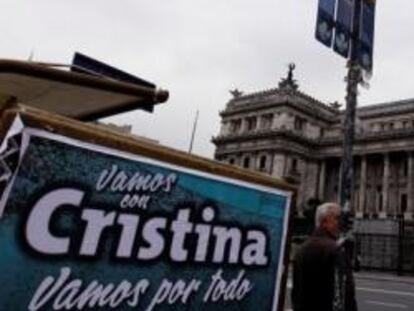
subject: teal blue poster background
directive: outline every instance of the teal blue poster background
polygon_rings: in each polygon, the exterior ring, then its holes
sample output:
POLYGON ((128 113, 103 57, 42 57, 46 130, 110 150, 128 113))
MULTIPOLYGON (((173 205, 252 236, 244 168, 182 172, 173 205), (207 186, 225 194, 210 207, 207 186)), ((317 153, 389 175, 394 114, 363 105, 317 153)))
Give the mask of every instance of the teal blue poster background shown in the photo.
MULTIPOLYGON (((236 311, 274 310, 283 241, 288 210, 288 198, 286 194, 191 171, 140 158, 130 159, 105 152, 97 147, 74 145, 68 140, 59 141, 42 135, 31 137, 15 177, 0 224, 0 273, 2 284, 0 288, 0 311, 41 310, 198 310, 236 311), (171 242, 165 229, 159 231, 164 240, 166 251, 154 260, 148 261, 139 260, 136 255, 136 248, 129 258, 116 258, 115 250, 119 240, 113 236, 121 230, 110 226, 104 230, 100 240, 100 250, 96 256, 80 256, 78 247, 84 233, 85 222, 80 219, 80 214, 85 207, 110 213, 134 215, 140 216, 140 225, 153 217, 168 217, 167 227, 176 218, 179 210, 183 208, 190 209, 192 223, 202 223, 200 216, 206 206, 213 207, 216 216, 210 225, 240 228, 244 239, 240 251, 241 255, 248 230, 259 230, 266 235, 266 255, 269 261, 264 265, 244 265, 239 255, 238 262, 214 263, 210 252, 205 262, 195 262, 192 250, 185 262, 175 262, 168 258, 168 248, 171 242), (55 189, 72 188, 81 190, 86 194, 78 207, 68 205, 51 217, 48 230, 58 237, 68 237, 71 241, 71 246, 67 253, 58 255, 44 254, 29 245, 26 234, 27 220, 37 201, 55 189), (140 280, 148 280, 148 287, 139 297, 139 302, 132 306, 132 297, 122 300, 111 307, 109 303, 85 305, 77 308, 75 303, 70 309, 58 303, 66 300, 72 293, 74 298, 95 281, 104 287, 111 283, 115 287, 125 281, 135 286, 140 280), (136 172, 143 176, 176 176, 169 188, 165 186, 153 191, 113 191, 109 186, 97 191, 96 185, 103 172, 115 168, 130 177, 136 172), (242 297, 230 299, 223 296, 216 299, 203 300, 212 283, 212 276, 218 273, 229 286, 242 273, 238 285, 245 279, 251 289, 242 297), (46 297, 43 292, 44 303, 34 307, 30 304, 43 281, 52 280, 56 282, 63 270, 69 268, 70 272, 66 285, 75 280, 79 292, 58 290, 46 297), (167 299, 154 304, 163 281, 188 285, 192 281, 198 281, 198 287, 185 299, 167 299), (134 208, 121 208, 120 204, 127 194, 148 197, 147 205, 134 208)), ((194 250, 194 235, 188 234, 185 240, 186 248, 194 250)), ((141 227, 138 226, 136 235, 140 234, 141 227)), ((209 239, 212 244, 215 237, 211 235, 209 239)), ((145 243, 138 238, 136 244, 145 243)))

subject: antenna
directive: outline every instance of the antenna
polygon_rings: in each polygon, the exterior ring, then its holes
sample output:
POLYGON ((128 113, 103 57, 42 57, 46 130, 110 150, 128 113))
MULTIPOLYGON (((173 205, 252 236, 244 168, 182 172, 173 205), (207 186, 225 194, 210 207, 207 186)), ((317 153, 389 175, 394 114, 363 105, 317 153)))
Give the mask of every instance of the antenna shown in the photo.
POLYGON ((32 62, 34 58, 34 50, 33 48, 30 52, 28 59, 29 62, 32 62))
POLYGON ((196 130, 199 113, 199 109, 198 111, 197 109, 195 118, 194 122, 192 134, 190 144, 188 153, 191 154, 192 152, 193 144, 196 130))

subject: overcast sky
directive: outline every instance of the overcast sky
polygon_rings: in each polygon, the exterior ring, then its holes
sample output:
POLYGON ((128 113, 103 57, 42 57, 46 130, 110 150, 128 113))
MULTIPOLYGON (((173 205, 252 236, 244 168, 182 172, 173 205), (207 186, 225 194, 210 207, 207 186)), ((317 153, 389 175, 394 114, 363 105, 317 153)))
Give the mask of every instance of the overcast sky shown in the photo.
MULTIPOLYGON (((200 112, 193 153, 213 158, 214 148, 210 141, 211 137, 218 134, 220 123, 219 113, 231 97, 228 90, 236 87, 247 93, 276 87, 281 77, 286 75, 288 62, 294 62, 298 65, 295 74, 302 91, 324 102, 344 101, 345 84, 343 80, 346 73, 345 60, 314 40, 317 0, 71 0, 0 0, 0 58, 27 59, 32 51, 35 61, 70 63, 74 52, 81 52, 153 82, 158 86, 169 90, 170 98, 167 103, 156 106, 153 114, 139 111, 123 114, 109 120, 121 124, 132 124, 134 133, 156 139, 163 144, 183 150, 188 150, 196 110, 200 112)), ((377 9, 374 75, 370 82, 371 88, 360 92, 359 106, 414 97, 414 89, 412 78, 414 71, 414 19, 412 15, 414 4, 413 0, 378 0, 377 9)))

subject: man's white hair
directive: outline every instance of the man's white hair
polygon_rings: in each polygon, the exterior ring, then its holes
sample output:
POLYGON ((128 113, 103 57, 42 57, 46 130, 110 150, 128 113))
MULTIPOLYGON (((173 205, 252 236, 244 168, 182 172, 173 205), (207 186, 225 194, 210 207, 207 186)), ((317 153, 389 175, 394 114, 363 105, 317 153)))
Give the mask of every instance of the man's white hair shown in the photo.
POLYGON ((340 205, 334 202, 326 202, 328 203, 324 203, 318 206, 315 215, 315 227, 318 228, 319 228, 324 219, 328 216, 333 209, 337 209, 340 208, 340 205))

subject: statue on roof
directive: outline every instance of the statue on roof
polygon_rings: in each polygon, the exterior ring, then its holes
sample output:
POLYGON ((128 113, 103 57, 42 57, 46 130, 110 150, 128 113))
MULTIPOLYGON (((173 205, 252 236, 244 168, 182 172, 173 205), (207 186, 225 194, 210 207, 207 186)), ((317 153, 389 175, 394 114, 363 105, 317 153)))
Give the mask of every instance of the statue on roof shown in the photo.
POLYGON ((296 66, 294 63, 290 63, 288 66, 289 72, 288 70, 288 75, 287 79, 290 81, 293 81, 293 71, 295 70, 296 66))
POLYGON ((243 92, 236 88, 233 90, 231 90, 229 91, 231 95, 235 98, 238 98, 242 96, 243 94, 243 92))
POLYGON ((288 66, 288 74, 286 78, 282 78, 282 79, 279 83, 279 88, 282 89, 298 90, 298 85, 296 79, 294 79, 293 72, 294 71, 296 67, 295 63, 290 63, 288 66))
POLYGON ((343 104, 341 104, 337 101, 334 102, 330 103, 329 102, 329 106, 334 109, 339 110, 342 105, 343 104))

